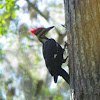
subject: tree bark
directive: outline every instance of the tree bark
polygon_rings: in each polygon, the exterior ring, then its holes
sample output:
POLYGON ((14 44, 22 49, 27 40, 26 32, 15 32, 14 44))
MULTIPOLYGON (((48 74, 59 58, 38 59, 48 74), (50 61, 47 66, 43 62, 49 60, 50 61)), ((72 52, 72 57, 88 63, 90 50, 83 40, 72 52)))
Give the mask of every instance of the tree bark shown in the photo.
POLYGON ((65 21, 66 26, 68 41, 69 63, 70 81, 71 99, 72 100, 100 100, 100 0, 64 0, 65 10, 65 15, 66 23, 65 21))

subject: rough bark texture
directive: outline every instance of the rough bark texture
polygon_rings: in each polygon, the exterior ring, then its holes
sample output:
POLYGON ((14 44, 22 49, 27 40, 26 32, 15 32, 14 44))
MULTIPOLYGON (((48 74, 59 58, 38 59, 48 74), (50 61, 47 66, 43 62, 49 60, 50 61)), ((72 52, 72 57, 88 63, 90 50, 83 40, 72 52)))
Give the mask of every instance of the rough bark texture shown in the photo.
POLYGON ((71 100, 100 100, 100 0, 64 0, 65 10, 66 24, 67 34, 69 42, 68 48, 69 54, 69 62, 70 80, 71 98, 71 100))

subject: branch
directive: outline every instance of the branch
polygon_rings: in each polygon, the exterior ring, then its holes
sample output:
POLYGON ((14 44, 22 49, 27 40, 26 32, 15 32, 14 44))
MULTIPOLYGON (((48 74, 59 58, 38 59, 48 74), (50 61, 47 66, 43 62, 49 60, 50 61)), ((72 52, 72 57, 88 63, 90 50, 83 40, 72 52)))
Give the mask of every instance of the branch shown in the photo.
POLYGON ((31 7, 39 14, 48 21, 48 17, 45 16, 37 7, 28 0, 26 0, 31 7))

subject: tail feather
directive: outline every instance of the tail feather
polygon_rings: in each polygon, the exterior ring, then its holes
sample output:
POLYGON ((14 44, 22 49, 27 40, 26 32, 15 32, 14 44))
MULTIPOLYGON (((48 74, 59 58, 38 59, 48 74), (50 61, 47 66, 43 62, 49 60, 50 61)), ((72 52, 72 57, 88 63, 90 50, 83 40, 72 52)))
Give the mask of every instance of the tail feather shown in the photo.
POLYGON ((69 75, 64 69, 60 68, 59 69, 58 71, 60 72, 58 72, 60 76, 62 76, 65 81, 69 84, 70 84, 70 76, 69 75))
POLYGON ((57 83, 58 76, 54 76, 54 82, 57 83))

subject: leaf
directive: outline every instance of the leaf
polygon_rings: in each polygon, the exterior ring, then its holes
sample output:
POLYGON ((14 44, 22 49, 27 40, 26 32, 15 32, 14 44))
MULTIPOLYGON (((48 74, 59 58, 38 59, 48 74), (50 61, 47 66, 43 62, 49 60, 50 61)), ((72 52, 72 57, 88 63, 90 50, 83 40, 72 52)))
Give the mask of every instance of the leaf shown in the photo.
POLYGON ((0 8, 1 10, 4 6, 5 5, 0 4, 0 8))
POLYGON ((9 18, 11 16, 9 12, 8 14, 5 15, 5 19, 9 18))
POLYGON ((15 19, 17 15, 15 14, 17 13, 13 12, 13 16, 12 19, 15 19))

